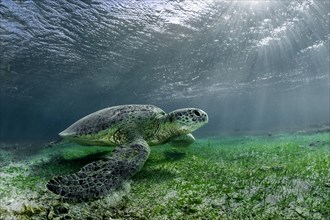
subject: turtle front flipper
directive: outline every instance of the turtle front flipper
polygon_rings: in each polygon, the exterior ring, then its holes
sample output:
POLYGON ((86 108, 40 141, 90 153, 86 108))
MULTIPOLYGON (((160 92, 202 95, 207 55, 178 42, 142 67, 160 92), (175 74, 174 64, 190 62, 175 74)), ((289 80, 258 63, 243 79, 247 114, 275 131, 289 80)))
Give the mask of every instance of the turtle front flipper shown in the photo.
POLYGON ((126 144, 116 147, 112 153, 111 157, 105 160, 101 160, 90 163, 83 167, 79 172, 69 175, 56 177, 48 182, 47 188, 54 193, 62 196, 68 199, 76 199, 80 200, 82 199, 97 198, 119 187, 123 182, 131 177, 142 168, 150 153, 150 149, 146 141, 141 138, 139 138, 126 144))
POLYGON ((170 140, 169 144, 172 146, 177 147, 187 147, 191 145, 191 144, 195 142, 195 139, 193 135, 189 133, 190 134, 181 135, 170 140))

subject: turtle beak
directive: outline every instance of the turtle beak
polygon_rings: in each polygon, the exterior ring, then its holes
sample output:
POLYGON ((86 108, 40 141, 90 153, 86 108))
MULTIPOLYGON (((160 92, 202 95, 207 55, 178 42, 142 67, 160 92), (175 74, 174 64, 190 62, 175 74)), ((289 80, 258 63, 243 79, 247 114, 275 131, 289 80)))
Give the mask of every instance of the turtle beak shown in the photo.
POLYGON ((208 123, 208 116, 205 112, 206 115, 203 119, 204 122, 207 123, 208 123))
POLYGON ((205 123, 208 123, 208 119, 209 121, 208 116, 205 112, 206 116, 205 117, 205 123))
POLYGON ((199 112, 200 116, 199 116, 198 120, 204 123, 204 124, 208 123, 208 117, 207 113, 202 110, 199 110, 199 112))

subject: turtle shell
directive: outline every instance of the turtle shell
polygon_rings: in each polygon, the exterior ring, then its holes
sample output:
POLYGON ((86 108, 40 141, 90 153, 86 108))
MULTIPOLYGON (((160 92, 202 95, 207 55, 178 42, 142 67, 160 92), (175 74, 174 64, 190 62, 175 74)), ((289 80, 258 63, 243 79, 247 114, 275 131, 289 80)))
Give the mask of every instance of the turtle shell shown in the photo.
POLYGON ((158 128, 154 125, 156 120, 162 117, 167 114, 163 110, 155 106, 151 105, 122 105, 107 108, 97 111, 86 116, 76 122, 60 133, 58 134, 64 138, 80 140, 88 140, 88 139, 96 141, 99 140, 105 141, 105 137, 112 139, 107 141, 114 142, 121 142, 115 140, 116 133, 124 130, 135 129, 139 129, 139 132, 145 132, 145 130, 149 130, 149 133, 158 128))

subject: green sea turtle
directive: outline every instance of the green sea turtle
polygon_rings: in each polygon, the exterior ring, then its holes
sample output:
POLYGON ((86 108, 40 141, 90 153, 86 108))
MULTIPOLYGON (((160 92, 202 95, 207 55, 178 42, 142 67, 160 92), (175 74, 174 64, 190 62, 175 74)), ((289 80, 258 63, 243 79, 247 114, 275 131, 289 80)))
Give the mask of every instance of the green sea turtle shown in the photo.
POLYGON ((59 134, 63 138, 68 139, 83 145, 93 145, 116 146, 109 158, 96 161, 86 165, 79 172, 69 175, 56 177, 48 182, 47 187, 50 191, 69 199, 82 199, 97 198, 115 189, 141 169, 148 157, 150 151, 149 146, 157 145, 165 143, 169 143, 175 146, 187 146, 194 142, 194 138, 191 133, 208 122, 208 117, 206 113, 200 109, 192 108, 178 109, 167 114, 161 109, 152 105, 123 105, 103 109, 86 116, 73 124, 59 134))

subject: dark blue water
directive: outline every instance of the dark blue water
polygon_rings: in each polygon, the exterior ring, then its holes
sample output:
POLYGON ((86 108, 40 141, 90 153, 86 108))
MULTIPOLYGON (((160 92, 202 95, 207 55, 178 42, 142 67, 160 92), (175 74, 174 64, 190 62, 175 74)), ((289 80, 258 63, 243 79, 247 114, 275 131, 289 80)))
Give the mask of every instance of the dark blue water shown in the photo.
POLYGON ((86 114, 105 107, 121 104, 140 103, 154 104, 168 112, 181 107, 198 107, 209 113, 210 121, 199 135, 215 135, 223 133, 234 133, 269 132, 306 129, 329 123, 329 1, 304 0, 300 1, 154 1, 150 0, 138 1, 65 0, 19 1, 2 0, 0 4, 1 24, 1 68, 0 121, 1 140, 54 139, 57 133, 86 114))

